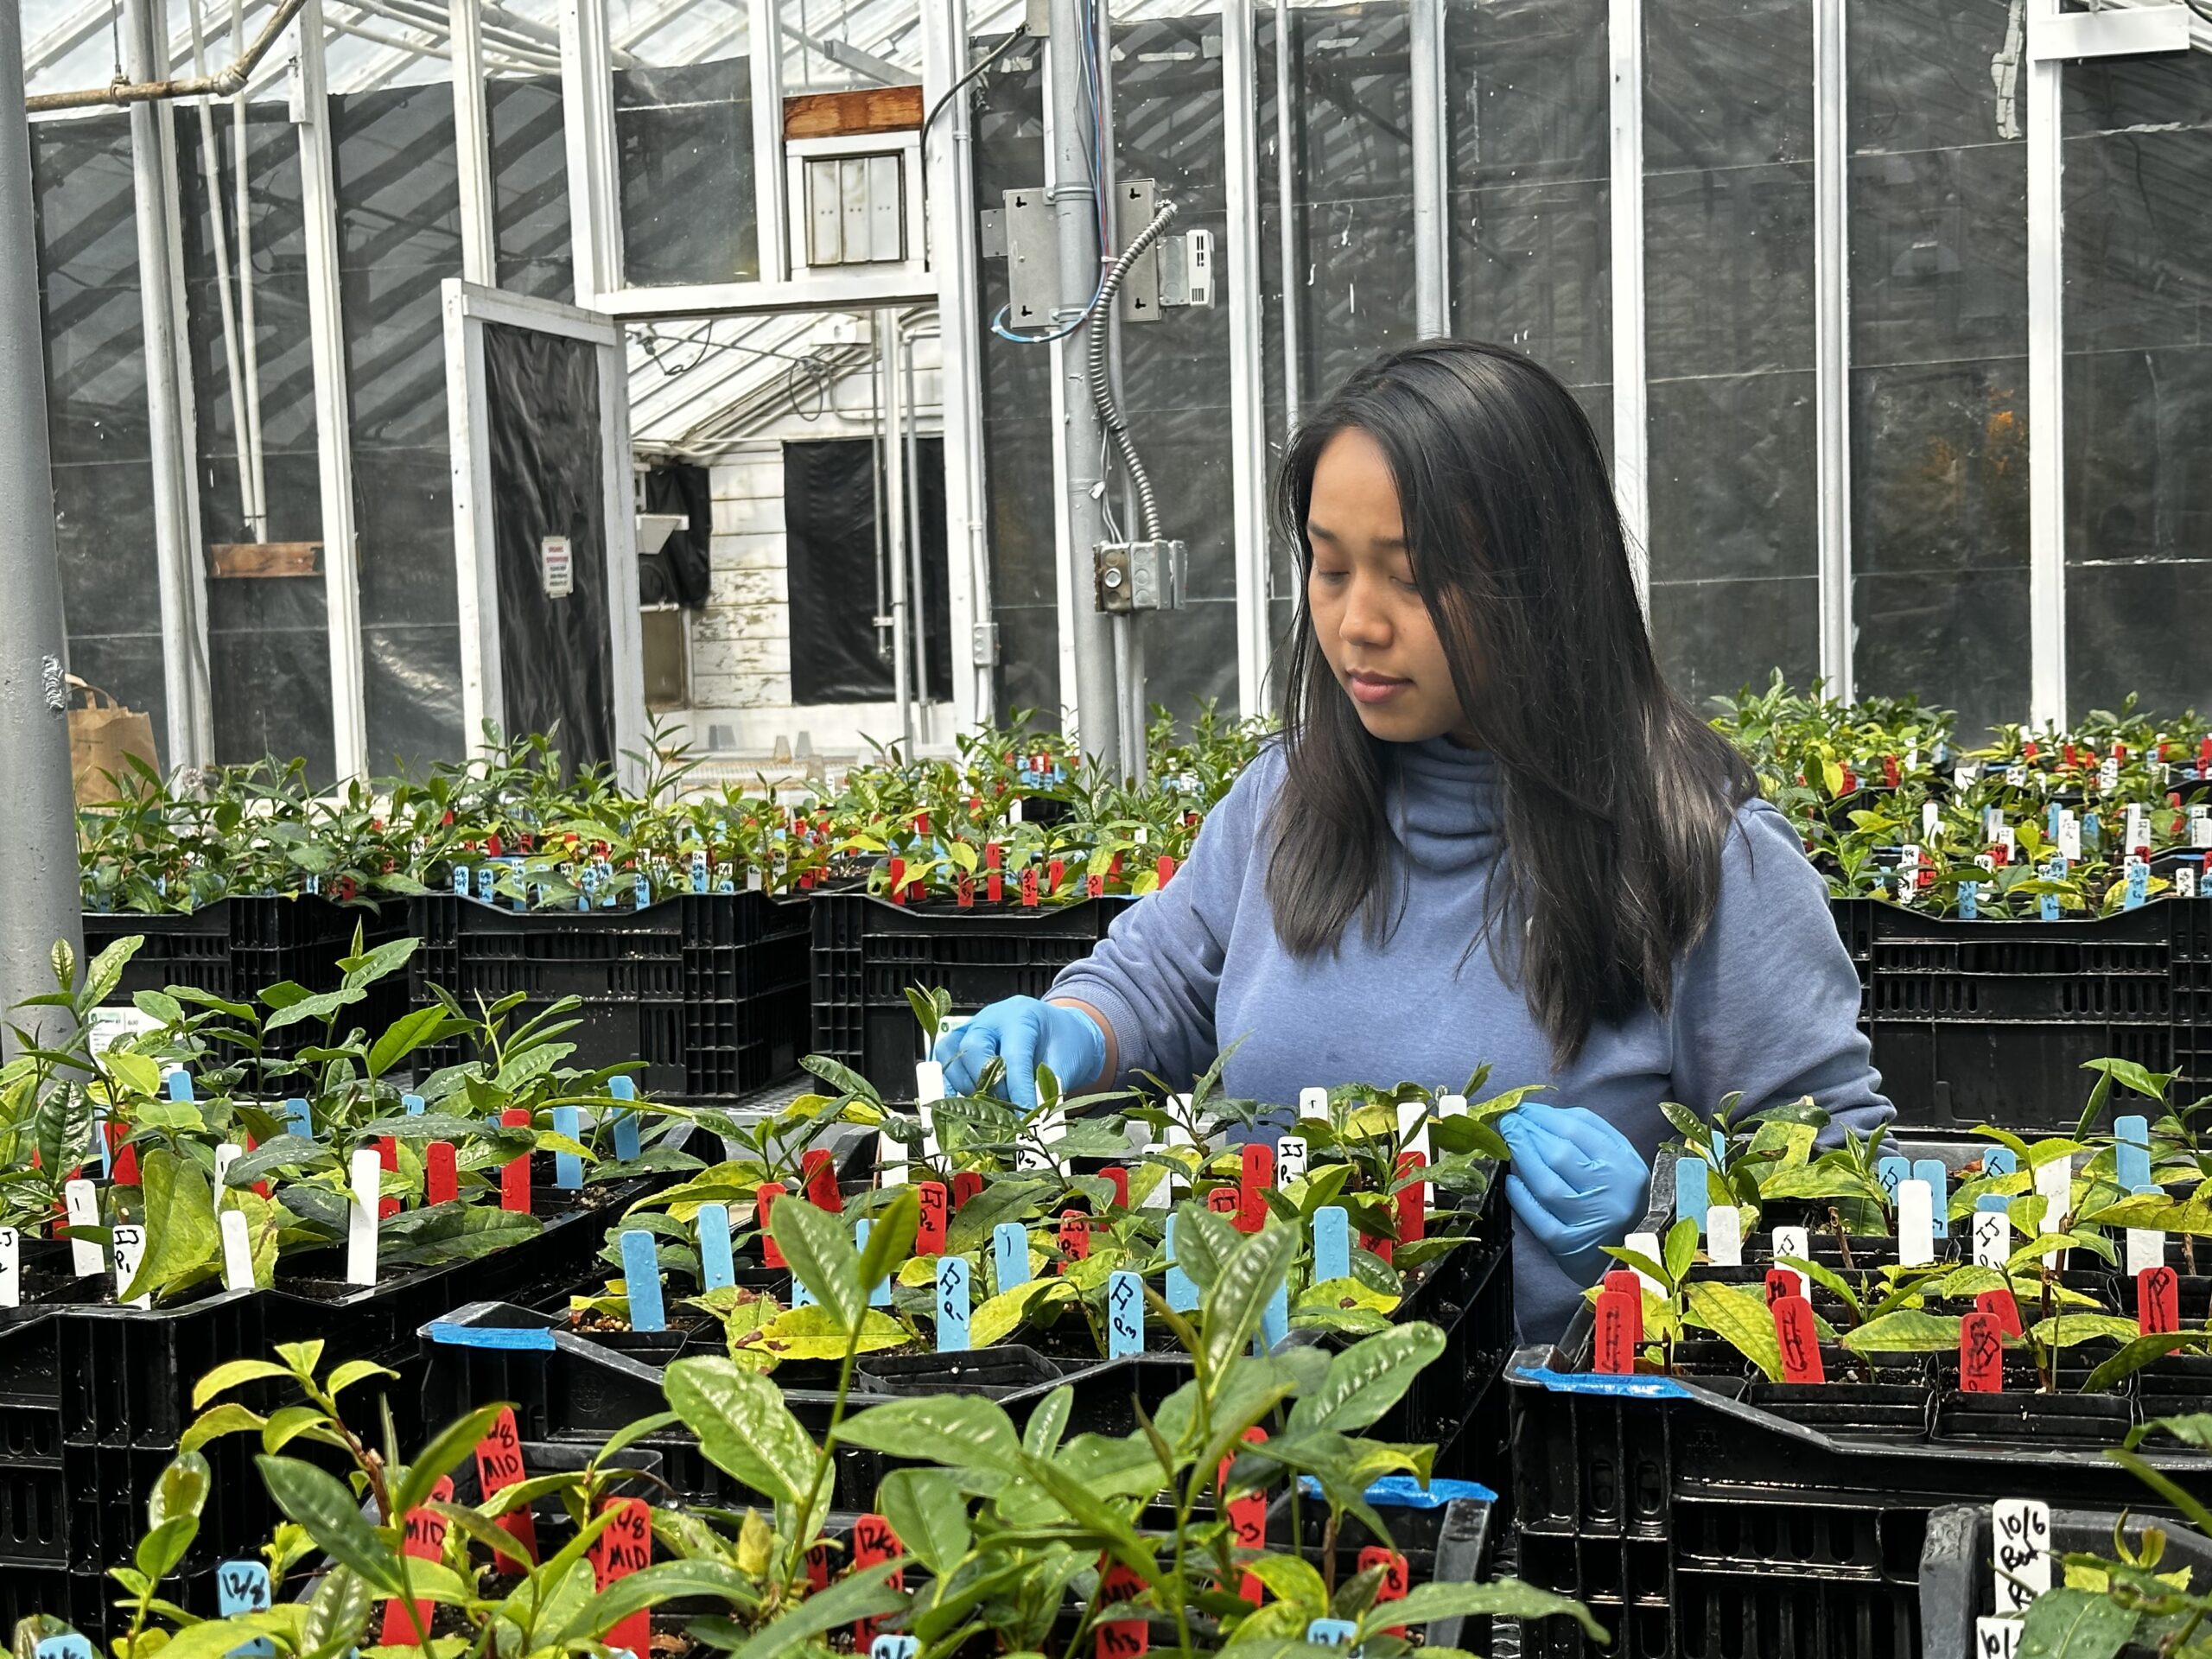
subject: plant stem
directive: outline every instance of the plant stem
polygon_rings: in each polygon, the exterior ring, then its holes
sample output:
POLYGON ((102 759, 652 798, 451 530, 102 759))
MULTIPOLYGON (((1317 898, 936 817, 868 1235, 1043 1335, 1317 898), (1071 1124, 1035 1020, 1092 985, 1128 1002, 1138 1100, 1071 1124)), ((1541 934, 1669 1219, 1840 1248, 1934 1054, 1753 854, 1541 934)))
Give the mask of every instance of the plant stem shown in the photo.
POLYGON ((1325 1525, 1321 1547, 1323 1573, 1325 1591, 1332 1604, 1337 1588, 1338 1539, 1341 1516, 1341 1510, 1332 1502, 1325 1525))

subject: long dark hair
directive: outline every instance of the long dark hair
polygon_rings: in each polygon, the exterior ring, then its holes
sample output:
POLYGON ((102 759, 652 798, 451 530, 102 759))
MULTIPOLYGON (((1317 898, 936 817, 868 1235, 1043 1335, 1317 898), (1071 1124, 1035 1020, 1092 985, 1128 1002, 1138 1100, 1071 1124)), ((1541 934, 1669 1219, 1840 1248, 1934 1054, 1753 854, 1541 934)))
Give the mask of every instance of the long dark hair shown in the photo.
MULTIPOLYGON (((1593 1023, 1614 1023, 1646 1006, 1666 1012, 1675 959, 1709 925, 1719 895, 1721 849, 1735 810, 1758 787, 1744 760, 1669 688, 1658 669, 1635 589, 1626 540, 1592 427, 1563 384, 1523 356, 1496 345, 1439 340, 1392 353, 1355 374, 1293 435, 1276 481, 1277 528, 1311 569, 1305 530, 1318 457, 1333 436, 1357 427, 1379 446, 1394 474, 1414 579, 1446 650, 1462 711, 1503 773, 1504 853, 1491 884, 1483 932, 1503 971, 1517 976, 1560 1066, 1579 1054, 1593 1023)), ((1370 735, 1321 653, 1302 582, 1287 684, 1287 783, 1274 808, 1268 891, 1279 939, 1301 957, 1336 948, 1355 913, 1371 940, 1387 938, 1402 904, 1402 854, 1385 804, 1397 772, 1396 747, 1370 735)))

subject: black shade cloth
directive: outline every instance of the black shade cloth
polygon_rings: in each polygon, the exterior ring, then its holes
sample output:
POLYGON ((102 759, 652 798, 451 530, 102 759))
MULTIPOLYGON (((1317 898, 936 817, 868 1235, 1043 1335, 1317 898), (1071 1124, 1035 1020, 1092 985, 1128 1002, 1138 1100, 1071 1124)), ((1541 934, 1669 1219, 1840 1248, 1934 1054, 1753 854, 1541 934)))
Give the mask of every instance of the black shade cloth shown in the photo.
MULTIPOLYGON (((785 444, 785 491, 792 695, 798 705, 887 700, 895 693, 893 662, 879 650, 880 635, 874 623, 877 566, 874 443, 865 440, 823 440, 785 444)), ((910 537, 918 533, 924 577, 922 601, 925 695, 939 701, 951 696, 949 605, 944 577, 946 555, 943 441, 930 437, 916 442, 919 524, 909 526, 910 537)))
POLYGON ((709 588, 712 500, 710 475, 707 468, 687 463, 672 462, 656 467, 646 473, 640 511, 648 513, 685 513, 688 525, 672 531, 658 552, 640 557, 640 601, 646 604, 676 603, 693 609, 705 605, 709 588))
POLYGON ((506 725, 511 733, 555 732, 567 774, 585 764, 611 764, 616 760, 601 397, 595 347, 589 342, 488 323, 483 324, 486 416, 494 527, 502 688, 506 725), (572 589, 564 598, 547 596, 542 543, 548 537, 567 537, 573 564, 572 589))

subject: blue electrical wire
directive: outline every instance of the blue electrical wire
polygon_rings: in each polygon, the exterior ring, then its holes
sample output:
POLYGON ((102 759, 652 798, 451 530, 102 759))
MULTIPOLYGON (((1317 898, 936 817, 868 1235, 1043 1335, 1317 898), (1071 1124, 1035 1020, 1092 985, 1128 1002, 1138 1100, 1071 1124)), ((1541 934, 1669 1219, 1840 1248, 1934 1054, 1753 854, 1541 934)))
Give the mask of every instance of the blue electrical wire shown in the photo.
POLYGON ((995 334, 1012 343, 1025 345, 1050 343, 1071 336, 1094 315, 1103 293, 1109 261, 1104 255, 1112 244, 1108 231, 1110 207, 1100 185, 1105 175, 1106 137, 1103 119, 1101 66, 1097 55, 1097 22, 1095 0, 1086 0, 1082 8, 1084 20, 1082 53, 1084 92, 1090 105, 1089 171, 1098 214, 1096 232, 1101 253, 1097 284, 1081 313, 1062 327, 1046 334, 1024 334, 1006 327, 1004 321, 1012 303, 1001 306, 988 325, 995 334))

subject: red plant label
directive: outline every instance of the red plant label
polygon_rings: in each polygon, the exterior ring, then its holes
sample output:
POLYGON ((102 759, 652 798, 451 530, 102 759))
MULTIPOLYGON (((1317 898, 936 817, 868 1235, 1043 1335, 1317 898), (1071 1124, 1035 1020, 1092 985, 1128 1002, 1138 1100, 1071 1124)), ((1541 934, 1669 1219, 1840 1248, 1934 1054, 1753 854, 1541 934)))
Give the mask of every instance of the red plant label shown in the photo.
MULTIPOLYGON (((1236 1548, 1259 1553, 1266 1548, 1267 1494, 1263 1490, 1248 1492, 1228 1502, 1227 1516, 1236 1548)), ((1243 1573, 1236 1593, 1244 1600, 1257 1605, 1263 1596, 1263 1588, 1254 1574, 1243 1573)), ((1268 1437, 1265 1429, 1255 1425, 1243 1430, 1241 1439, 1247 1443, 1263 1443, 1268 1437)), ((1234 1458, 1224 1458, 1217 1466, 1217 1486, 1225 1491, 1234 1458)))
POLYGON ((1632 1375, 1642 1334, 1642 1313, 1640 1292, 1631 1294, 1610 1287, 1600 1293, 1595 1309, 1596 1337, 1595 1364, 1597 1371, 1608 1375, 1632 1375))
POLYGON ((998 868, 994 868, 986 874, 986 899, 990 904, 996 905, 1003 902, 1004 890, 1003 874, 998 868))
MULTIPOLYGON (((488 1433, 476 1446, 474 1454, 480 1493, 490 1498, 528 1478, 512 1408, 503 1408, 488 1433)), ((496 1523, 512 1536, 532 1562, 538 1559, 533 1518, 526 1503, 499 1517, 496 1523)))
POLYGON ((833 1213, 842 1213, 842 1201, 832 1154, 824 1149, 804 1153, 802 1161, 807 1200, 817 1209, 833 1213))
MULTIPOLYGON (((399 1167, 397 1137, 385 1136, 379 1139, 378 1147, 380 1167, 385 1170, 397 1172, 399 1167)), ((378 1219, 388 1219, 398 1214, 401 1207, 399 1200, 395 1197, 385 1196, 378 1199, 378 1219)))
POLYGON ((1793 1289, 1792 1294, 1775 1300, 1770 1306, 1780 1347, 1785 1382, 1795 1383, 1817 1383, 1825 1382, 1824 1368, 1810 1304, 1793 1289))
POLYGON ((1802 1287, 1795 1272, 1787 1268, 1777 1268, 1769 1269, 1764 1276, 1765 1299, 1770 1306, 1785 1297, 1801 1295, 1802 1287))
POLYGON ((2171 1333, 2179 1331, 2178 1278, 2172 1268, 2162 1265, 2144 1269, 2137 1274, 2139 1332, 2145 1336, 2171 1333))
MULTIPOLYGON (((652 1554, 649 1506, 642 1498, 628 1497, 609 1499, 606 1507, 614 1511, 614 1516, 592 1548, 591 1556, 597 1590, 603 1592, 617 1581, 649 1566, 652 1554)), ((624 1618, 607 1630, 602 1640, 610 1649, 627 1649, 639 1659, 650 1659, 650 1612, 642 1609, 624 1618)))
MULTIPOLYGON (((527 1214, 531 1210, 531 1159, 527 1153, 503 1165, 500 1173, 501 1208, 510 1211, 527 1214)), ((531 1127, 531 1113, 526 1108, 510 1108, 501 1113, 501 1127, 527 1129, 531 1127)))
MULTIPOLYGON (((1147 1652, 1148 1643, 1147 1624, 1142 1618, 1106 1621, 1096 1625, 1095 1659, 1137 1659, 1147 1652)), ((1146 1588, 1143 1580, 1123 1564, 1102 1564, 1098 1593, 1101 1605, 1108 1606, 1137 1599, 1146 1588)))
POLYGON ((1211 1189, 1207 1195, 1208 1208, 1214 1213, 1233 1218, 1240 1212, 1241 1199, 1238 1189, 1226 1185, 1218 1185, 1211 1189))
MULTIPOLYGON (((1404 1599, 1409 1586, 1409 1571, 1406 1557, 1378 1544, 1363 1548, 1357 1558, 1357 1570, 1363 1573, 1378 1566, 1384 1569, 1375 1599, 1376 1604, 1404 1599)), ((1386 1627, 1383 1633, 1389 1636, 1403 1638, 1405 1626, 1386 1627)))
POLYGON ((1025 907, 1036 908, 1039 903, 1039 882, 1036 867, 1032 863, 1022 869, 1020 880, 1021 905, 1025 907))
MULTIPOLYGON (((1403 1243, 1419 1242, 1424 1236, 1427 1182, 1417 1179, 1402 1187, 1395 1196, 1397 1241, 1403 1243)), ((1426 1158, 1417 1150, 1400 1153, 1395 1167, 1398 1179, 1404 1180, 1426 1167, 1426 1158)))
MULTIPOLYGON (((408 1603, 395 1596, 385 1600, 379 1642, 383 1645, 422 1645, 430 1629, 433 1605, 427 1601, 408 1603)), ((444 1517, 427 1507, 410 1510, 404 1518, 403 1551, 410 1559, 438 1560, 443 1554, 448 1524, 444 1517)), ((441 1478, 430 1492, 434 1501, 450 1503, 453 1494, 451 1478, 441 1478)))
POLYGON ((126 1144, 130 1130, 128 1125, 111 1118, 104 1125, 111 1160, 111 1185, 120 1186, 136 1186, 141 1185, 139 1160, 135 1147, 126 1144))
POLYGON ((1129 1171, 1124 1167, 1116 1166, 1105 1168, 1101 1173, 1114 1189, 1113 1205, 1116 1207, 1126 1210, 1129 1202, 1129 1171))
POLYGON ((1065 871, 1065 864, 1064 860, 1055 858, 1048 861, 1046 870, 1046 880, 1049 890, 1056 893, 1063 885, 1065 871))
POLYGON ((954 1173, 951 1189, 951 1204, 955 1212, 981 1193, 984 1187, 984 1178, 979 1171, 963 1171, 954 1173))
POLYGON ((1962 1317, 1959 1352, 1961 1387, 1963 1391, 1995 1393, 2003 1391, 2003 1330, 1996 1315, 1979 1311, 1962 1317))
POLYGON ((1090 1249, 1090 1229, 1089 1217, 1084 1211, 1070 1209, 1061 1212, 1058 1240, 1062 1255, 1070 1261, 1087 1259, 1090 1249))
POLYGON ((918 1183, 916 1189, 918 1205, 918 1217, 914 1252, 918 1255, 936 1256, 943 1255, 945 1246, 948 1202, 946 1190, 943 1184, 933 1181, 918 1183))
POLYGON ((974 877, 964 873, 957 877, 955 889, 957 907, 963 909, 973 909, 976 900, 974 877))
POLYGON ((430 1205, 454 1201, 458 1193, 456 1149, 452 1142, 435 1140, 426 1146, 424 1154, 426 1197, 430 1205))
POLYGON ((1248 1142, 1242 1150, 1236 1226, 1241 1232, 1255 1233, 1262 1230, 1268 1212, 1263 1192, 1275 1182, 1275 1160, 1274 1149, 1264 1142, 1248 1142))
MULTIPOLYGON (((896 1533, 884 1516, 870 1512, 856 1516, 852 1538, 852 1558, 855 1569, 864 1568, 896 1557, 901 1547, 896 1533)), ((883 1621, 876 1617, 856 1620, 853 1625, 855 1652, 867 1652, 883 1621)), ((888 1574, 886 1580, 894 1590, 905 1588, 905 1574, 903 1567, 888 1574)))
POLYGON ((769 1231, 772 1206, 775 1202, 784 1197, 786 1190, 782 1182, 768 1182, 757 1188, 755 1221, 761 1237, 764 1265, 779 1268, 787 1265, 783 1254, 769 1231))
POLYGON ((2023 1336, 2023 1329, 2016 1302, 2009 1287, 1998 1287, 1978 1294, 1974 1300, 1976 1311, 1996 1317, 2004 1337, 2019 1340, 2023 1336))

